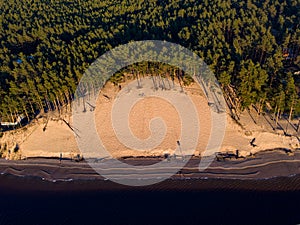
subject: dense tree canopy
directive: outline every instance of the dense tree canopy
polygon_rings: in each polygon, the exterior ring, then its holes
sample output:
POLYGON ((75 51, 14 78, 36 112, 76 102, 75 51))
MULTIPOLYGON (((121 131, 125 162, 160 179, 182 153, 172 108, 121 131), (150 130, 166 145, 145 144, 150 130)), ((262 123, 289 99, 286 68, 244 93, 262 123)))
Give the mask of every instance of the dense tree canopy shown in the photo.
POLYGON ((299 76, 288 72, 288 68, 299 68, 300 58, 300 0, 199 0, 165 0, 118 0, 114 1, 102 0, 2 0, 0 4, 0 117, 13 120, 16 115, 24 112, 29 117, 34 116, 36 112, 42 109, 58 109, 72 100, 72 95, 83 73, 94 60, 109 49, 134 40, 146 40, 150 39, 165 40, 183 45, 201 56, 216 74, 225 91, 227 87, 233 88, 239 97, 241 110, 258 104, 261 108, 267 104, 279 112, 300 112, 299 93, 299 76))

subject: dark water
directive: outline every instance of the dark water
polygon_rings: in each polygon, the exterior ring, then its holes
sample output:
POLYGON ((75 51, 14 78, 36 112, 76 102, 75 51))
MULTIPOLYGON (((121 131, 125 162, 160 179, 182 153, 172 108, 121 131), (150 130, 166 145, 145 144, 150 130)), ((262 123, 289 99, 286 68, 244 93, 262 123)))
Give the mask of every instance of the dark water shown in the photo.
MULTIPOLYGON (((171 186, 177 183, 168 183, 163 186, 143 189, 130 188, 112 189, 107 188, 103 189, 93 190, 74 189, 70 185, 79 185, 70 183, 64 186, 64 190, 59 189, 45 190, 34 183, 32 189, 22 189, 22 182, 15 182, 20 187, 11 189, 2 184, 0 190, 0 224, 34 224, 38 225, 45 224, 53 225, 64 224, 183 224, 295 224, 300 223, 300 191, 261 191, 220 189, 213 189, 193 190, 189 188, 182 188, 175 189, 171 186), (165 186, 170 185, 170 189, 165 186)), ((28 183, 23 186, 27 187, 28 183)))

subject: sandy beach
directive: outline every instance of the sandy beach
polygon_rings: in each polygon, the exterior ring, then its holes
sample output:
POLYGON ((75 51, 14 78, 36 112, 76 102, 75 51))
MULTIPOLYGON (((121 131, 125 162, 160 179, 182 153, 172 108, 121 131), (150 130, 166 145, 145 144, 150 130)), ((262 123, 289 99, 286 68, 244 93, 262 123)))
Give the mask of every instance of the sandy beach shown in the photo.
MULTIPOLYGON (((253 188, 252 184, 248 188, 246 184, 251 184, 250 181, 261 183, 261 189, 266 188, 272 190, 300 190, 300 184, 291 181, 297 180, 300 175, 300 152, 297 151, 293 156, 289 156, 282 150, 277 150, 268 151, 257 153, 254 158, 249 158, 242 160, 219 161, 215 160, 206 171, 199 171, 198 166, 200 158, 192 158, 184 168, 167 180, 162 182, 189 182, 199 184, 189 188, 200 189, 207 186, 201 186, 208 180, 216 181, 217 180, 229 182, 242 184, 234 187, 238 189, 242 189, 253 188), (288 178, 291 182, 281 183, 280 179, 288 178), (271 186, 275 179, 280 185, 271 186)), ((85 161, 77 162, 64 159, 61 161, 58 159, 32 158, 32 159, 12 161, 0 160, 0 178, 6 180, 8 175, 24 181, 29 180, 29 184, 33 181, 42 186, 47 183, 56 188, 62 187, 66 184, 66 187, 72 188, 73 184, 81 183, 90 184, 92 189, 95 188, 101 190, 107 185, 116 188, 126 188, 126 186, 114 184, 107 179, 94 171, 85 161)), ((132 172, 126 171, 122 168, 114 166, 111 160, 107 159, 102 161, 100 166, 107 169, 104 175, 115 175, 123 179, 131 179, 127 175, 132 172)), ((149 164, 149 162, 155 163, 163 159, 155 158, 128 158, 119 160, 137 166, 149 164)), ((159 168, 147 171, 143 171, 145 179, 149 175, 161 176, 159 175, 168 171, 168 168, 159 168)), ((1 183, 3 187, 8 184, 1 183)), ((74 185, 75 189, 81 188, 74 185)), ((16 186, 17 189, 24 187, 16 186)), ((214 188, 213 184, 210 188, 214 188)))

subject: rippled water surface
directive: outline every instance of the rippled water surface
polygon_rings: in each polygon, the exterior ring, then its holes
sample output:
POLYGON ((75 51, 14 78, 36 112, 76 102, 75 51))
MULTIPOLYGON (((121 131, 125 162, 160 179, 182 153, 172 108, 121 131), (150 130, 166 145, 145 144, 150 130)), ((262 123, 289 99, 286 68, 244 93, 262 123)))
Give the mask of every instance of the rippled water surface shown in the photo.
MULTIPOLYGON (((264 185, 270 185, 261 181, 249 182, 213 180, 201 183, 192 180, 174 181, 168 181, 152 187, 135 189, 111 185, 111 189, 108 184, 84 183, 80 184, 71 182, 62 184, 59 188, 46 183, 41 184, 40 181, 28 179, 20 181, 21 178, 6 177, 1 179, 0 206, 0 224, 87 224, 293 224, 300 223, 300 191, 293 190, 276 192, 271 190, 263 191, 258 189, 264 185), (85 190, 85 187, 91 187, 98 186, 93 190, 85 190), (190 187, 204 185, 196 190, 190 187), (10 187, 18 184, 18 189, 10 187), (246 185, 251 190, 245 190, 246 185), (9 185, 3 185, 5 181, 9 185), (22 191, 22 184, 25 185, 22 191), (48 185, 48 189, 43 185, 48 185)), ((274 186, 283 185, 288 186, 294 182, 298 184, 300 179, 296 178, 276 179, 272 181, 274 186)))

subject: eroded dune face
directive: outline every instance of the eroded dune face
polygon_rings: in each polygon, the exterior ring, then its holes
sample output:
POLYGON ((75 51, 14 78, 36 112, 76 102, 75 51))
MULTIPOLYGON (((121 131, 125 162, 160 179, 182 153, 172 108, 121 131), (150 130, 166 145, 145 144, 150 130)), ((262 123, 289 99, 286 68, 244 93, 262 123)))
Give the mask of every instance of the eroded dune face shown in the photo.
POLYGON ((63 120, 57 118, 62 118, 68 123, 71 118, 67 115, 58 117, 60 116, 56 113, 52 113, 48 115, 49 119, 41 118, 32 122, 28 125, 19 129, 11 131, 5 132, 3 136, 0 140, 0 150, 3 154, 1 155, 7 159, 20 159, 28 157, 59 157, 62 152, 64 157, 70 158, 76 156, 80 153, 73 133, 63 120), (18 149, 16 150, 16 145, 18 149))
MULTIPOLYGON (((172 154, 178 146, 176 142, 180 139, 181 131, 181 120, 175 107, 169 102, 162 98, 154 97, 146 97, 136 103, 132 108, 129 114, 128 121, 129 127, 135 137, 141 140, 145 140, 151 136, 151 131, 149 127, 152 120, 158 117, 162 119, 166 128, 166 134, 160 144, 154 148, 141 150, 137 151, 127 147, 118 139, 113 128, 111 114, 114 101, 118 96, 119 88, 110 83, 107 83, 98 98, 95 113, 95 121, 98 134, 105 147, 113 157, 134 156, 157 156, 166 153, 172 154), (102 94, 105 93, 106 97, 102 94)), ((73 157, 80 153, 75 138, 74 134, 68 126, 62 121, 49 119, 46 130, 43 130, 46 121, 41 120, 37 123, 33 124, 23 133, 14 135, 13 140, 20 144, 21 154, 24 157, 36 157, 40 156, 53 157, 59 157, 61 152, 64 157, 73 157)), ((200 131, 198 141, 198 145, 195 154, 198 154, 206 148, 210 133, 210 111, 206 100, 202 93, 201 89, 197 84, 193 84, 185 89, 185 93, 192 101, 197 113, 200 126, 200 131)), ((181 91, 179 84, 174 88, 181 91)), ((65 120, 72 123, 72 117, 65 120)), ((123 88, 126 88, 127 83, 122 83, 123 88)), ((137 81, 129 81, 128 83, 137 81)))
MULTIPOLYGON (((163 98, 152 96, 144 96, 133 105, 128 116, 128 121, 126 121, 133 135, 137 138, 143 141, 151 137, 151 132, 150 128, 152 119, 161 118, 164 123, 166 128, 166 132, 161 143, 154 148, 147 148, 145 145, 145 149, 135 150, 126 146, 117 136, 113 126, 111 113, 114 105, 114 100, 120 97, 118 95, 117 88, 112 86, 110 83, 103 89, 103 93, 111 98, 104 97, 103 95, 98 97, 96 112, 96 125, 98 133, 105 147, 113 157, 130 156, 150 156, 161 155, 165 153, 173 154, 177 147, 177 141, 180 140, 182 123, 177 108, 167 100, 163 98)), ((198 139, 198 144, 195 150, 195 154, 198 154, 205 149, 210 133, 210 111, 206 100, 202 93, 200 88, 197 84, 193 84, 188 88, 186 88, 185 93, 180 93, 183 95, 185 94, 189 96, 196 111, 200 127, 200 131, 198 139)), ((179 85, 171 90, 158 90, 170 95, 175 91, 180 92, 180 88, 179 85)), ((138 90, 129 90, 133 92, 136 91, 144 95, 143 88, 138 90)), ((124 136, 125 140, 128 133, 119 133, 120 136, 124 136)), ((160 130, 153 130, 153 132, 160 132, 160 130)), ((123 85, 125 90, 127 87, 123 85)))
MULTIPOLYGON (((142 140, 145 140, 151 136, 151 132, 149 128, 150 123, 153 118, 160 117, 164 122, 167 128, 167 132, 165 137, 163 141, 157 148, 153 149, 145 149, 146 154, 152 151, 163 149, 167 150, 176 148, 176 141, 179 140, 180 134, 180 120, 178 115, 174 107, 167 102, 161 99, 157 98, 149 97, 142 100, 135 105, 129 115, 129 122, 128 120, 129 127, 135 137, 142 140)), ((105 109, 100 111, 96 114, 98 119, 102 122, 97 122, 97 129, 100 135, 107 150, 114 154, 120 154, 123 152, 129 151, 130 149, 120 142, 116 136, 112 124, 110 113, 112 107, 112 103, 107 103, 105 109)), ((128 134, 120 134, 125 136, 128 134)), ((134 154, 138 154, 138 150, 137 152, 134 154)))
MULTIPOLYGON (((180 116, 174 105, 162 98, 147 96, 133 105, 128 116, 128 125, 133 135, 140 140, 147 140, 151 135, 151 131, 149 127, 151 120, 160 117, 164 122, 166 129, 166 133, 161 143, 154 148, 147 148, 140 150, 135 150, 126 146, 116 135, 112 123, 112 110, 114 102, 120 92, 119 88, 108 82, 98 97, 95 112, 95 123, 98 134, 106 149, 115 158, 130 156, 160 156, 166 153, 173 154, 177 147, 177 142, 180 138, 181 132, 181 125, 180 116)), ((44 132, 45 121, 42 119, 23 129, 13 132, 7 132, 0 140, 1 146, 8 145, 7 151, 2 152, 4 157, 8 156, 8 150, 12 152, 17 143, 21 150, 16 154, 12 154, 7 158, 14 159, 28 157, 59 157, 61 153, 65 158, 72 158, 81 153, 77 145, 73 131, 61 120, 58 121, 49 119, 46 130, 44 132)), ((220 151, 233 151, 237 149, 245 156, 262 150, 276 148, 290 148, 294 146, 299 146, 298 142, 288 137, 261 130, 262 128, 257 125, 251 127, 251 135, 245 135, 245 130, 239 126, 227 115, 227 124, 226 131, 222 146, 220 151), (256 147, 251 146, 249 142, 256 137, 256 147)), ((211 133, 211 118, 210 111, 207 101, 198 85, 195 83, 184 89, 185 94, 189 96, 197 112, 200 130, 195 155, 201 154, 206 149, 211 133)), ((250 124, 251 118, 244 116, 242 123, 250 124)), ((126 90, 126 86, 133 80, 122 84, 122 90, 126 90)), ((66 117, 65 120, 72 125, 72 117, 66 117)), ((178 84, 176 90, 181 90, 178 84)), ((143 93, 143 88, 138 90, 143 93)), ((123 133, 125 138, 128 133, 123 133)), ((169 92, 173 90, 163 90, 169 92)))
POLYGON ((44 123, 40 123, 35 125, 31 134, 29 134, 21 145, 22 156, 23 155, 27 157, 36 157, 40 156, 49 157, 60 157, 61 152, 63 155, 63 157, 72 158, 79 154, 80 154, 73 132, 69 128, 63 121, 48 120, 47 128, 48 129, 44 130, 44 123))

